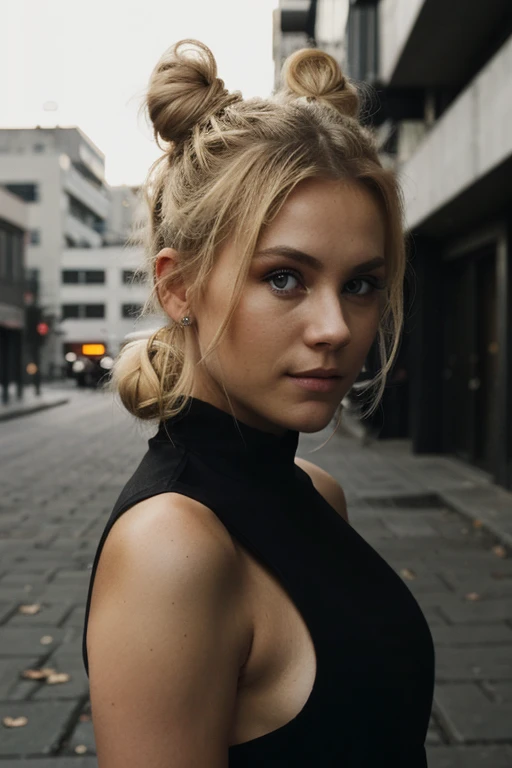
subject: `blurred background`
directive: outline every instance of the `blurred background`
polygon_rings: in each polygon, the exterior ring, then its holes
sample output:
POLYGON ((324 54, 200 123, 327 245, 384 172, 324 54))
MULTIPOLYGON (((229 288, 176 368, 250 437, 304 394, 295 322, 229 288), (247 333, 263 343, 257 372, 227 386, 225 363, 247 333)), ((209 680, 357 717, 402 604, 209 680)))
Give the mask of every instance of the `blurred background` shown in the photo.
MULTIPOLYGON (((396 565, 422 603, 440 648, 440 680, 429 738, 430 764, 437 768, 512 767, 512 487, 512 6, 510 0, 285 0, 147 3, 91 0, 87 6, 67 0, 3 0, 0 107, 0 435, 3 489, 0 598, 0 702, 8 717, 33 711, 29 724, 0 729, 0 760, 45 767, 44 754, 58 755, 60 765, 96 765, 85 679, 65 648, 79 650, 84 591, 96 544, 115 496, 136 465, 146 437, 107 403, 100 388, 126 335, 162 324, 158 317, 137 318, 149 291, 136 272, 143 259, 137 235, 146 218, 139 192, 149 166, 161 154, 139 109, 151 70, 164 50, 181 37, 196 37, 211 46, 228 89, 240 89, 245 97, 270 94, 277 84, 283 60, 298 47, 316 46, 332 53, 365 95, 363 121, 374 131, 383 163, 397 171, 403 188, 410 266, 405 287, 406 320, 400 350, 380 408, 369 419, 361 416, 364 398, 357 386, 344 403, 341 435, 314 458, 341 481, 354 508, 354 525, 396 565), (19 680, 20 667, 59 659, 79 681, 70 693, 19 680), (50 699, 56 707, 49 726, 40 701, 50 699), (39 609, 20 615, 20 607, 31 600, 39 609), (53 638, 43 655, 39 636, 53 638), (391 533, 399 547, 388 549, 391 533)), ((360 382, 371 376, 378 355, 372 350, 360 382)), ((305 437, 303 449, 317 445, 305 437)))

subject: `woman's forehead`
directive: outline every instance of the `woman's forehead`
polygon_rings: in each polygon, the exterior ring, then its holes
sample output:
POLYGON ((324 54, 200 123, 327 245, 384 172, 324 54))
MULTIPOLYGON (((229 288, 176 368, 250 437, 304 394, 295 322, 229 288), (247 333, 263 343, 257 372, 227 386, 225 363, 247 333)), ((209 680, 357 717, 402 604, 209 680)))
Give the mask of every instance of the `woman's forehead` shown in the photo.
POLYGON ((261 235, 257 250, 262 250, 278 245, 291 247, 321 258, 330 254, 353 257, 359 253, 366 258, 384 255, 385 223, 381 210, 373 195, 360 183, 314 179, 305 182, 293 191, 275 218, 261 235))

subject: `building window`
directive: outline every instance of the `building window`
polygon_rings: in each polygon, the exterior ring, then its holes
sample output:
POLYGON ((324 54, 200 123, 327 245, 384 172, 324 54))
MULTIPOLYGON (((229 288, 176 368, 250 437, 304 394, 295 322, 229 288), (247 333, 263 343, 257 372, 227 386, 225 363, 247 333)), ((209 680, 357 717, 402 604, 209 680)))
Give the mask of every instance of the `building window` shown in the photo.
POLYGON ((105 284, 105 270, 62 270, 62 284, 105 284))
POLYGON ((70 318, 80 318, 80 305, 76 304, 66 304, 61 307, 62 320, 70 318))
POLYGON ((142 310, 142 304, 136 304, 130 303, 132 304, 122 304, 122 317, 126 319, 132 319, 140 314, 142 310))
POLYGON ((8 183, 4 185, 6 189, 26 202, 39 202, 40 199, 39 194, 39 185, 32 183, 26 184, 8 183))
POLYGON ((122 280, 123 284, 139 284, 145 282, 145 274, 141 273, 136 270, 122 270, 122 280))
POLYGON ((105 284, 105 270, 90 270, 84 272, 84 280, 86 284, 105 284))
POLYGON ((105 304, 86 304, 84 308, 84 318, 105 318, 105 304))
POLYGON ((64 320, 70 318, 88 319, 103 318, 105 317, 105 304, 66 304, 61 306, 62 312, 62 319, 64 320))
POLYGON ((71 216, 77 219, 90 228, 99 233, 103 233, 105 226, 105 221, 92 211, 83 203, 72 195, 67 192, 68 200, 68 210, 71 216))
POLYGON ((62 270, 62 284, 78 284, 80 281, 80 272, 77 270, 62 270))
POLYGON ((40 245, 41 243, 41 234, 39 229, 34 229, 30 231, 29 236, 29 244, 32 245, 40 245))

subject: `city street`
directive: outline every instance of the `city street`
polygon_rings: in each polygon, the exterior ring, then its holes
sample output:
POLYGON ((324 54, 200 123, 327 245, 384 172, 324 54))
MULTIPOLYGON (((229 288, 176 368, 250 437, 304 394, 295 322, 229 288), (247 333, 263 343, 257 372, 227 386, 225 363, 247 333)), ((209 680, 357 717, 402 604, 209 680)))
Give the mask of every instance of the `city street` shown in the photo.
MULTIPOLYGON (((99 537, 120 489, 136 466, 154 429, 134 422, 104 393, 63 388, 69 403, 0 424, 0 766, 47 768, 95 768, 96 760, 87 681, 81 658, 81 637, 84 606, 91 564, 99 537), (25 671, 49 668, 37 680, 25 671)), ((429 768, 510 768, 512 764, 512 561, 505 546, 482 524, 489 512, 490 486, 485 479, 453 460, 434 457, 419 460, 409 455, 400 441, 362 446, 358 440, 341 431, 316 453, 308 453, 330 436, 330 430, 301 439, 299 454, 326 468, 345 487, 351 523, 400 574, 419 601, 430 624, 436 645, 437 677, 434 711, 428 737, 429 768), (465 498, 482 507, 481 516, 465 517, 447 501, 465 498)))

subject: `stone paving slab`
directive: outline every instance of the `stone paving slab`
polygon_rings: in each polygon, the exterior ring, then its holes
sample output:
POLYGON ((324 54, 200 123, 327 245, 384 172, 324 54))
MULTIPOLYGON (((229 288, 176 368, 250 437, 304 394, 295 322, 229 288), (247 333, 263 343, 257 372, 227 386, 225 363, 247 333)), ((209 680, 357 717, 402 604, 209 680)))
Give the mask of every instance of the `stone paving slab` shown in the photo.
POLYGON ((20 674, 27 669, 33 669, 39 667, 39 660, 36 656, 32 658, 22 657, 0 658, 0 701, 17 700, 24 699, 32 691, 32 683, 23 679, 20 674))
POLYGON ((57 626, 61 625, 66 616, 70 613, 73 607, 73 602, 50 603, 35 601, 25 601, 24 605, 40 605, 40 609, 38 613, 29 615, 21 613, 19 609, 5 622, 5 626, 10 627, 20 627, 24 629, 32 629, 39 626, 57 626))
POLYGON ((427 749, 428 761, 428 768, 511 768, 512 764, 512 750, 505 746, 475 746, 473 747, 438 747, 427 749))
POLYGON ((482 654, 492 652, 487 649, 483 650, 485 646, 505 645, 512 646, 512 626, 503 623, 502 624, 482 625, 477 625, 469 627, 465 625, 449 626, 437 626, 432 628, 432 632, 435 644, 438 649, 444 646, 454 648, 458 648, 466 646, 478 646, 482 654))
POLYGON ((98 768, 98 763, 96 757, 56 757, 48 759, 17 760, 8 768, 98 768))
POLYGON ((76 727, 71 736, 68 743, 66 744, 65 751, 74 754, 77 746, 86 747, 87 754, 94 755, 96 754, 96 748, 92 721, 90 720, 86 722, 79 722, 76 727))
POLYGON ((76 701, 62 702, 37 702, 26 701, 22 702, 0 702, 0 757, 19 757, 42 754, 47 755, 57 747, 69 724, 73 719, 76 713, 77 705, 76 701), (23 716, 28 717, 28 723, 25 727, 7 728, 3 724, 3 717, 10 717, 17 718, 23 716))
POLYGON ((39 658, 46 656, 62 642, 66 639, 67 631, 50 625, 29 629, 24 629, 16 627, 0 627, 0 656, 27 656, 39 658))
POLYGON ((512 680, 512 644, 494 646, 486 652, 483 652, 481 647, 450 648, 438 647, 436 656, 436 677, 439 682, 455 681, 496 680, 501 681, 512 680))
POLYGON ((508 599, 494 599, 492 600, 473 602, 464 602, 455 600, 444 602, 438 605, 440 612, 447 617, 448 621, 453 624, 489 623, 496 622, 500 623, 507 620, 512 620, 512 600, 508 599))
POLYGON ((441 684, 436 687, 435 696, 435 707, 441 722, 452 741, 460 743, 483 742, 512 742, 512 700, 508 699, 491 700, 481 687, 474 683, 468 684, 458 683, 454 684, 441 684))
POLYGON ((32 699, 37 700, 46 700, 84 698, 89 694, 89 682, 83 664, 81 653, 81 640, 68 645, 60 646, 48 659, 46 664, 54 668, 60 673, 66 673, 70 675, 70 681, 61 684, 49 685, 39 682, 35 684, 35 689, 32 699))

